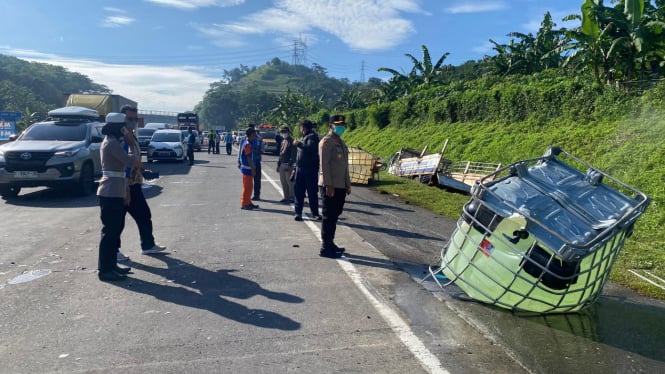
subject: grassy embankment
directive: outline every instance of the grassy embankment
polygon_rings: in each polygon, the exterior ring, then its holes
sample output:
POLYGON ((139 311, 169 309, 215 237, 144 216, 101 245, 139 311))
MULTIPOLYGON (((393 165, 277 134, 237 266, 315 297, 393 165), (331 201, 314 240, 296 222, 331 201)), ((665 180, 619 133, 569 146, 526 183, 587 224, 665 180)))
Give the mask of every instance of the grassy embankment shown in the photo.
MULTIPOLYGON (((627 241, 611 273, 611 280, 654 298, 665 299, 665 291, 647 283, 632 274, 629 270, 646 271, 665 279, 665 241, 663 237, 665 220, 665 119, 663 103, 657 94, 650 102, 648 97, 638 98, 628 105, 630 113, 623 115, 612 114, 584 123, 572 122, 565 118, 556 118, 546 123, 532 121, 480 123, 437 123, 427 120, 408 127, 360 125, 343 136, 347 144, 360 146, 386 161, 403 146, 420 149, 426 144, 435 152, 441 149, 445 140, 449 139, 445 157, 452 160, 464 160, 509 163, 519 160, 540 156, 549 145, 556 145, 624 182, 646 193, 652 201, 645 214, 638 220, 634 234, 627 241)), ((427 208, 446 217, 457 219, 468 196, 449 192, 383 173, 376 189, 399 195, 412 204, 427 208)))

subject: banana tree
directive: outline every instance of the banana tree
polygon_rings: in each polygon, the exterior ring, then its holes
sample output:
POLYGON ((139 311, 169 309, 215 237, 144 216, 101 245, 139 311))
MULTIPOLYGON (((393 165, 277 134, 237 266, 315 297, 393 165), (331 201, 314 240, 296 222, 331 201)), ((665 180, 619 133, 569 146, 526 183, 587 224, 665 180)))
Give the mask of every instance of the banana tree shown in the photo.
POLYGON ((435 64, 432 64, 431 56, 426 46, 422 44, 423 58, 422 62, 412 55, 408 53, 404 55, 412 60, 413 66, 411 70, 408 74, 401 73, 393 69, 382 67, 377 70, 390 73, 394 75, 391 79, 393 87, 398 86, 406 89, 405 94, 411 93, 417 87, 430 87, 435 84, 441 82, 444 78, 443 74, 445 70, 443 63, 450 53, 445 53, 439 58, 435 64))

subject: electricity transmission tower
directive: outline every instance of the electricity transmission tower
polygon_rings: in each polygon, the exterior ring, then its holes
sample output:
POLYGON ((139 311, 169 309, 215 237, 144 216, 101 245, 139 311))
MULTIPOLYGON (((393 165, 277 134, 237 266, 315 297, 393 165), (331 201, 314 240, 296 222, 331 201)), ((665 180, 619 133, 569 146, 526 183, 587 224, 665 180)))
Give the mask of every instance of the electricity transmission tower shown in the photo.
POLYGON ((307 63, 306 50, 307 46, 305 41, 303 39, 301 34, 298 40, 294 40, 293 51, 292 61, 292 65, 301 65, 305 66, 307 63))

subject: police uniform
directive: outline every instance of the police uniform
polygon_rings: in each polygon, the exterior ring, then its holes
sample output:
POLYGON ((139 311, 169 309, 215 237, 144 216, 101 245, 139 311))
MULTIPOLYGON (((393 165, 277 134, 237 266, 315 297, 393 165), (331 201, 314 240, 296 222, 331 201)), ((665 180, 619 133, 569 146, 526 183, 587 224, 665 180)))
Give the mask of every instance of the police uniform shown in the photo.
POLYGON ((348 170, 348 148, 344 142, 339 136, 328 133, 319 143, 319 153, 320 157, 319 178, 318 184, 323 202, 322 215, 323 214, 321 236, 322 242, 321 255, 327 257, 339 257, 343 251, 334 242, 337 221, 342 212, 347 192, 350 187, 350 178, 348 170), (330 197, 326 195, 326 186, 334 186, 334 196, 330 197))

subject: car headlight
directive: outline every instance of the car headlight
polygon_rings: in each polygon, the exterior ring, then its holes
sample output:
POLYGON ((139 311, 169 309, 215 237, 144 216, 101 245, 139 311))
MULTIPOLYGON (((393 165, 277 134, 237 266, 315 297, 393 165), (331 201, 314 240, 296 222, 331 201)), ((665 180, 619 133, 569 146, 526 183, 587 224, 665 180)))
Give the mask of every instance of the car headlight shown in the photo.
POLYGON ((177 146, 175 147, 174 148, 175 153, 176 151, 177 156, 181 156, 182 155, 184 151, 183 152, 183 147, 181 146, 177 146))
POLYGON ((81 149, 82 148, 78 148, 76 149, 70 150, 58 151, 54 153, 54 157, 71 157, 77 154, 81 149))

